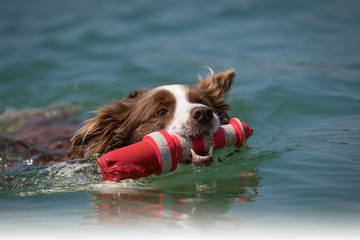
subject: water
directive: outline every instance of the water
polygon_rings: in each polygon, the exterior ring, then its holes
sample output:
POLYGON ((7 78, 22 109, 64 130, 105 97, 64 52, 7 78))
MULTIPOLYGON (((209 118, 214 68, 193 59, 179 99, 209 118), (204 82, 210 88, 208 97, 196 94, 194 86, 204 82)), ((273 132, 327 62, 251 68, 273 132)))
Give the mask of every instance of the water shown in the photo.
POLYGON ((15 1, 0 1, 0 106, 1 120, 10 115, 26 116, 25 112, 64 115, 64 108, 75 114, 73 119, 86 120, 90 111, 107 104, 113 99, 122 99, 132 89, 175 83, 194 84, 198 74, 207 75, 206 66, 212 67, 216 72, 233 68, 238 72, 229 99, 232 109, 230 115, 247 123, 256 131, 249 140, 246 151, 240 152, 230 147, 215 154, 222 160, 207 168, 195 168, 180 166, 170 174, 114 183, 101 183, 96 164, 79 162, 33 166, 31 159, 19 159, 15 165, 5 166, 6 158, 17 156, 2 155, 0 178, 0 238, 20 238, 24 236, 55 237, 61 232, 73 237, 87 235, 92 238, 126 236, 161 236, 168 233, 178 237, 193 236, 218 238, 222 236, 262 238, 290 237, 295 238, 356 238, 360 221, 360 74, 360 2, 353 0, 309 1, 264 0, 250 1, 132 1, 15 1))

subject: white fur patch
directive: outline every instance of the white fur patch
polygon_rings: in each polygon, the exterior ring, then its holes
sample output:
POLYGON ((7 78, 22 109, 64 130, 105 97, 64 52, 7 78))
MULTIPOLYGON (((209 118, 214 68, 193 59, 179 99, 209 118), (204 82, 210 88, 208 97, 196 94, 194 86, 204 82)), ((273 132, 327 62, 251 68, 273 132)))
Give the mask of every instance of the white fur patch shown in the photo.
MULTIPOLYGON (((188 93, 186 87, 183 85, 164 85, 153 90, 167 90, 175 96, 176 100, 176 104, 174 116, 171 122, 166 130, 170 135, 174 134, 182 136, 186 136, 191 130, 187 124, 190 118, 190 112, 194 107, 205 106, 205 105, 198 103, 190 103, 188 99, 188 93)), ((218 116, 213 112, 214 116, 210 124, 210 131, 212 132, 216 131, 220 124, 218 116)))

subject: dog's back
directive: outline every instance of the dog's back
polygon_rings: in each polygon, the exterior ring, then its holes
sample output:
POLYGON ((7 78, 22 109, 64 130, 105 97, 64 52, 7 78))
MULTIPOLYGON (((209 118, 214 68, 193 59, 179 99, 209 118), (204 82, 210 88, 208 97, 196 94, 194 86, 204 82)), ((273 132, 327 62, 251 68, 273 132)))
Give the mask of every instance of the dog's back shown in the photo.
POLYGON ((80 125, 80 122, 67 120, 61 117, 46 116, 43 112, 37 112, 34 114, 24 114, 21 110, 8 117, 2 117, 1 120, 0 149, 1 153, 6 155, 6 159, 10 160, 15 157, 21 157, 25 159, 31 159, 36 164, 67 160, 67 154, 71 147, 71 138, 78 129, 80 125))

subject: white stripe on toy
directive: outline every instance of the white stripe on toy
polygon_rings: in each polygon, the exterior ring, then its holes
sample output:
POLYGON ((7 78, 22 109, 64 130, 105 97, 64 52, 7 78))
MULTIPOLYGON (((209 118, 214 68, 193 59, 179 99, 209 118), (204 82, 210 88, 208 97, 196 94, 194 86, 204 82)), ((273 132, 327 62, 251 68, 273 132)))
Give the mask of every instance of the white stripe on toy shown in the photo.
POLYGON ((159 132, 154 132, 148 135, 156 142, 158 148, 159 148, 161 156, 161 173, 167 173, 171 171, 172 165, 172 160, 171 151, 167 142, 164 136, 159 132))

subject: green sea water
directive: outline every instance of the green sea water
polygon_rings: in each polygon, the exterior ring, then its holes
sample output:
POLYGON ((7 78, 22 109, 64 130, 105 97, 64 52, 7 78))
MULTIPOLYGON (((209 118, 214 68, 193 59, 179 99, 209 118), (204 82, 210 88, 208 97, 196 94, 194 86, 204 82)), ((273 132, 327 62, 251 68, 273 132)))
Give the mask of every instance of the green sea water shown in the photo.
POLYGON ((131 236, 135 238, 145 236, 199 237, 266 238, 355 239, 359 235, 360 209, 360 2, 355 0, 289 1, 285 0, 157 1, 80 1, 58 0, 10 1, 0 0, 0 121, 12 116, 43 113, 58 116, 72 112, 72 119, 84 121, 91 116, 89 112, 125 96, 134 89, 165 84, 196 84, 198 74, 206 77, 209 66, 217 72, 233 68, 237 73, 228 101, 232 107, 230 115, 247 123, 255 131, 242 152, 230 147, 216 152, 217 162, 210 167, 198 168, 181 165, 172 173, 116 183, 102 182, 97 165, 92 162, 80 162, 33 166, 30 159, 18 159, 18 163, 10 167, 4 164, 7 155, 2 153, 0 160, 0 239, 10 239, 28 237, 46 238, 81 237, 95 238, 131 236))

